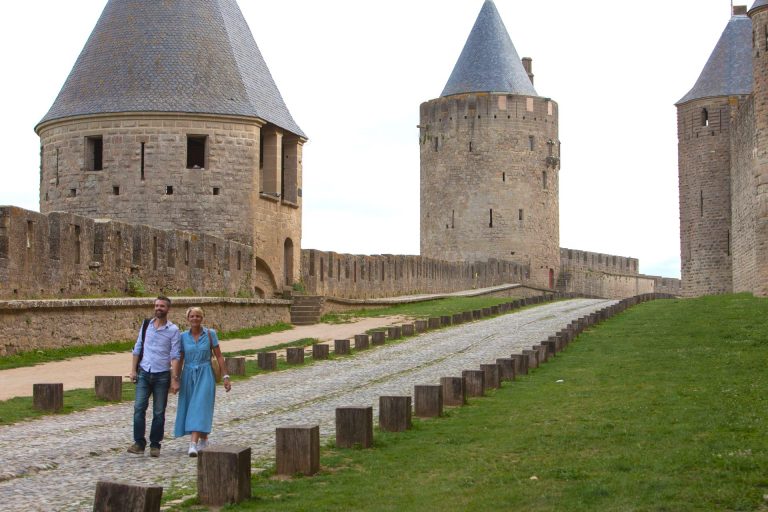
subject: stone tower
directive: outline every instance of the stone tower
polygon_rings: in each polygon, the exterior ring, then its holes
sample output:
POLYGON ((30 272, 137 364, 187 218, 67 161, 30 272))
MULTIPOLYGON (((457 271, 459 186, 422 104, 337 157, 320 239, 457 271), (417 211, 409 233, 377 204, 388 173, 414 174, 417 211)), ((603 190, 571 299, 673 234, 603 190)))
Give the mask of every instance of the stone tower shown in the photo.
POLYGON ((736 291, 747 290, 764 297, 768 295, 768 187, 768 118, 768 107, 764 101, 768 92, 768 0, 757 0, 750 9, 748 14, 752 22, 753 103, 752 119, 753 118, 754 145, 749 154, 752 160, 748 175, 739 172, 740 181, 744 186, 743 197, 734 195, 734 199, 744 212, 749 206, 751 213, 746 219, 734 217, 734 225, 738 236, 736 240, 739 244, 734 255, 740 267, 734 278, 737 287, 736 291), (736 223, 737 219, 743 224, 745 229, 741 229, 736 223))
POLYGON ((677 103, 678 135, 682 295, 689 296, 732 292, 733 288, 732 264, 731 148, 731 119, 736 115, 739 105, 752 91, 752 63, 750 55, 752 24, 742 7, 736 8, 721 37, 693 88, 677 103))
POLYGON ((520 59, 494 3, 486 0, 454 69, 440 97, 423 103, 420 108, 421 216, 421 256, 457 261, 477 261, 491 258, 516 262, 527 267, 531 283, 553 288, 560 268, 558 176, 559 170, 558 105, 550 99, 539 96, 534 87, 530 59, 520 59))
POLYGON ((254 246, 256 280, 267 294, 293 282, 300 265, 302 146, 307 140, 286 106, 235 0, 109 0, 54 104, 35 129, 41 140, 40 212, 64 211, 96 218, 216 235, 254 246))

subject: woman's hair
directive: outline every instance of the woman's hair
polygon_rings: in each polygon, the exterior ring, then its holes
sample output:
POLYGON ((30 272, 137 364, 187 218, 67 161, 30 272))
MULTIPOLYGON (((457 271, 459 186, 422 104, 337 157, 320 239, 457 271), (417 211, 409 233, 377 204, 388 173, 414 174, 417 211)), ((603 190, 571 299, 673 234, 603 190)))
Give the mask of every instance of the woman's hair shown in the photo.
POLYGON ((204 313, 201 307, 189 307, 186 311, 185 317, 188 318, 190 314, 194 312, 200 314, 204 319, 204 313))

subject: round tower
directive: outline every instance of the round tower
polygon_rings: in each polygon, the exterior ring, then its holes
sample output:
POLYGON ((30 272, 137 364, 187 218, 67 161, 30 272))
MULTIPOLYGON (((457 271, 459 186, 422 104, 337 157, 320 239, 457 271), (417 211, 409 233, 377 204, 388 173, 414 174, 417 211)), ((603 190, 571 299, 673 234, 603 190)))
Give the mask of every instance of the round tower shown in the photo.
POLYGON ((92 217, 214 235, 253 245, 261 288, 281 289, 299 275, 301 227, 301 176, 302 146, 307 140, 287 108, 235 0, 200 0, 173 2, 110 0, 49 112, 35 128, 41 140, 40 212, 63 211, 92 217))
POLYGON ((495 259, 517 262, 528 268, 530 282, 545 287, 554 288, 560 265, 559 242, 559 196, 560 142, 558 136, 558 105, 550 99, 539 96, 534 87, 530 58, 521 61, 493 1, 486 0, 450 78, 440 97, 421 104, 420 112, 421 210, 421 255, 458 262, 495 259))
POLYGON ((752 59, 753 79, 755 155, 753 175, 754 181, 750 183, 750 194, 753 199, 751 205, 755 213, 753 238, 750 242, 753 249, 755 271, 751 289, 757 296, 768 296, 768 192, 765 185, 768 181, 768 112, 765 101, 768 94, 768 0, 757 0, 750 9, 748 14, 752 22, 752 59))
POLYGON ((731 116, 738 107, 739 102, 751 94, 752 84, 750 45, 752 24, 742 8, 730 20, 694 87, 677 103, 678 135, 679 189, 682 295, 687 296, 726 293, 733 291, 732 261, 731 162, 731 116))

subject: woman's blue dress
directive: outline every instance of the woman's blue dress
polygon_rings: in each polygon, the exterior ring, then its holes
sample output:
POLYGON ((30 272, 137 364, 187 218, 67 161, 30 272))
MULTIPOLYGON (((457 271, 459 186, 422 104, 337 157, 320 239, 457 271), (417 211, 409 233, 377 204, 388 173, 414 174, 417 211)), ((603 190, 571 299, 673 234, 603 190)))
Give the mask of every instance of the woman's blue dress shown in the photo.
POLYGON ((181 347, 184 357, 174 434, 177 438, 192 432, 211 433, 215 396, 215 380, 210 362, 211 358, 212 348, 220 345, 215 331, 210 329, 204 329, 196 343, 188 330, 181 334, 181 347))

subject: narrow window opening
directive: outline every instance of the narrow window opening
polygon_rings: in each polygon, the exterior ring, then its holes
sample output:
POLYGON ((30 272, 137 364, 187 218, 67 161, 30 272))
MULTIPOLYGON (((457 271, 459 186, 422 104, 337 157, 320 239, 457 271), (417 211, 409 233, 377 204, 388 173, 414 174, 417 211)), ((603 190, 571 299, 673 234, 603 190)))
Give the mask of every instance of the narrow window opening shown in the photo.
POLYGON ((71 188, 69 192, 69 197, 73 198, 77 196, 77 189, 75 188, 71 188))
POLYGON ((238 271, 241 270, 242 266, 241 255, 241 251, 237 251, 237 269, 238 271))
POLYGON ((103 170, 103 140, 102 136, 94 136, 90 137, 86 137, 86 169, 90 171, 98 171, 103 170))
POLYGON ((529 136, 529 149, 530 151, 534 151, 535 147, 535 140, 534 136, 529 136))
POLYGON ((505 182, 506 182, 506 174, 504 171, 502 174, 502 181, 505 182))
POLYGON ((169 241, 167 249, 167 267, 170 268, 175 268, 175 263, 176 249, 175 244, 171 245, 170 241, 169 241))
POLYGON ((27 221, 26 242, 26 248, 29 250, 33 249, 32 248, 32 244, 34 229, 34 222, 32 221, 27 221))
POLYGON ((189 267, 190 255, 190 245, 189 241, 184 241, 184 264, 189 267))
POLYGON ((75 259, 75 264, 80 264, 81 260, 81 254, 80 256, 81 247, 81 243, 80 236, 81 230, 79 225, 74 225, 75 245, 74 255, 75 259))
POLYGON ((455 210, 452 210, 451 227, 453 230, 455 227, 455 210))
POLYGON ((768 52, 768 25, 764 25, 764 32, 765 50, 767 50, 768 52))
POLYGON ((731 233, 729 229, 727 232, 727 246, 726 248, 728 257, 729 256, 731 256, 731 233))
POLYGON ((153 237, 152 246, 153 269, 153 270, 157 270, 158 262, 158 241, 157 236, 153 237))
POLYGON ((489 227, 492 228, 493 228, 493 209, 490 209, 489 212, 489 227))
POLYGON ((174 191, 173 186, 166 186, 166 189, 165 194, 168 195, 173 195, 174 191))
POLYGON ((259 169, 263 169, 264 165, 264 134, 262 130, 260 130, 259 143, 259 169))
POLYGON ((118 186, 113 186, 112 189, 113 195, 118 196, 120 195, 120 187, 118 186))
POLYGON ((701 112, 701 126, 705 127, 709 126, 709 116, 708 111, 705 107, 701 112))
POLYGON ((213 194, 214 196, 218 196, 220 193, 220 188, 218 187, 213 187, 213 194))
POLYGON ((546 190, 548 189, 548 180, 547 171, 542 171, 542 181, 543 189, 546 190))
POLYGON ((59 186, 59 167, 60 149, 56 147, 56 155, 55 176, 55 180, 56 186, 59 186))
POLYGON ((39 166, 39 183, 42 184, 43 180, 44 158, 44 146, 40 145, 40 151, 39 155, 40 159, 39 166))
POLYGON ((703 217, 704 217, 704 204, 703 191, 700 191, 700 216, 703 217))
POLYGON ((437 151, 438 151, 439 143, 439 137, 436 136, 434 139, 434 150, 437 151))
POLYGON ((207 136, 203 135, 187 135, 187 169, 205 169, 205 157, 207 136))
POLYGON ((524 213, 523 209, 519 209, 519 220, 522 221, 524 220, 524 213))
POLYGON ((469 143, 469 152, 472 152, 473 150, 473 144, 471 140, 469 143))
POLYGON ((140 157, 140 177, 141 181, 145 181, 145 142, 141 142, 140 157))

